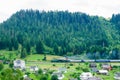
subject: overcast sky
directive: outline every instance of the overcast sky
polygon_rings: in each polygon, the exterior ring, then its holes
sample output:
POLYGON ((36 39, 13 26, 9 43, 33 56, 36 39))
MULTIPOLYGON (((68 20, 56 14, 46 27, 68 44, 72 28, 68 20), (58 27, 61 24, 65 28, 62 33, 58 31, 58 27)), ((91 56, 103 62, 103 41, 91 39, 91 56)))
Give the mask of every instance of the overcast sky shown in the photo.
POLYGON ((67 10, 71 12, 75 12, 77 11, 86 13, 90 15, 95 15, 102 16, 106 18, 111 17, 113 13, 115 14, 120 13, 120 0, 1 0, 0 5, 0 22, 4 21, 5 20, 11 16, 11 15, 17 11, 19 11, 21 9, 33 9, 44 10, 48 11, 49 10, 54 10, 52 11, 57 10, 59 11, 63 10, 67 10))

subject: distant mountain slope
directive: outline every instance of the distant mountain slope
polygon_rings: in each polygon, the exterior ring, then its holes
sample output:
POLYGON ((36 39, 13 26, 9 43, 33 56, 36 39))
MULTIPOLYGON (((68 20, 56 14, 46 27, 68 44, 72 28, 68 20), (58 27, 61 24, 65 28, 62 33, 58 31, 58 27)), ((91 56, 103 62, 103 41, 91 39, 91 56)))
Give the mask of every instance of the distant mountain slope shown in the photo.
POLYGON ((108 52, 116 48, 116 45, 118 49, 119 37, 120 39, 120 37, 118 33, 119 30, 116 27, 115 23, 112 22, 114 22, 112 19, 109 21, 101 17, 95 16, 90 16, 84 13, 74 12, 76 13, 71 13, 67 11, 49 11, 49 12, 34 10, 19 10, 21 11, 17 12, 10 17, 7 21, 3 22, 0 26, 0 49, 6 49, 6 48, 10 50, 19 50, 21 44, 22 48, 24 48, 26 52, 30 53, 31 51, 37 53, 43 53, 48 52, 53 54, 53 53, 58 55, 77 54, 82 54, 86 52, 88 53, 90 52, 94 53, 95 52, 99 52, 101 58, 101 56, 102 56, 106 57, 108 52))

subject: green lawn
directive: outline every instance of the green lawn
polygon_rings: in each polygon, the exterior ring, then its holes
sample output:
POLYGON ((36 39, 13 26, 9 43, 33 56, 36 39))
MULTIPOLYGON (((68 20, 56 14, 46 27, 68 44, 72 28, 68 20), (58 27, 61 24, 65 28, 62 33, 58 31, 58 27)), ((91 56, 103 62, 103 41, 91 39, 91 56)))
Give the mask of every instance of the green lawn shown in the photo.
POLYGON ((0 50, 0 59, 4 58, 13 60, 13 59, 17 57, 17 51, 10 51, 4 50, 0 50))

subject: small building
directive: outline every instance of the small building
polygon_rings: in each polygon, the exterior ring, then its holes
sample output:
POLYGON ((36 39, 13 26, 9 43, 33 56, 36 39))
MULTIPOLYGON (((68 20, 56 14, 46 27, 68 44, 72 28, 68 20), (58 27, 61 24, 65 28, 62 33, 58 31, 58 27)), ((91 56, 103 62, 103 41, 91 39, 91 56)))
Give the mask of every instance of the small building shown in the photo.
POLYGON ((64 75, 60 72, 53 72, 52 76, 53 75, 57 75, 58 79, 58 80, 62 80, 64 77, 64 75))
POLYGON ((37 72, 39 70, 37 66, 30 66, 30 71, 35 72, 37 72))
POLYGON ((91 77, 86 80, 103 80, 101 78, 97 77, 93 76, 95 77, 91 77))
POLYGON ((25 69, 25 61, 21 60, 15 60, 14 63, 14 69, 18 69, 23 70, 25 69))
POLYGON ((43 74, 47 73, 48 71, 49 70, 43 69, 43 74))
POLYGON ((68 80, 79 80, 76 78, 71 78, 68 80))
POLYGON ((114 79, 116 80, 120 80, 120 72, 118 72, 114 74, 114 79))
POLYGON ((94 68, 91 68, 91 72, 95 72, 95 73, 99 71, 96 67, 92 67, 94 68))
POLYGON ((111 65, 110 65, 106 63, 104 64, 102 64, 102 69, 105 70, 111 70, 112 69, 111 65))
POLYGON ((108 71, 106 70, 100 70, 99 69, 98 74, 107 75, 108 75, 108 71))
POLYGON ((58 69, 58 72, 66 73, 67 71, 68 70, 64 67, 62 67, 58 69))
POLYGON ((83 72, 80 76, 80 80, 87 80, 92 77, 93 77, 92 73, 88 72, 83 72))
POLYGON ((96 68, 97 66, 97 64, 95 63, 90 63, 89 66, 91 68, 96 68))
POLYGON ((33 80, 31 79, 26 75, 23 75, 23 80, 33 80))

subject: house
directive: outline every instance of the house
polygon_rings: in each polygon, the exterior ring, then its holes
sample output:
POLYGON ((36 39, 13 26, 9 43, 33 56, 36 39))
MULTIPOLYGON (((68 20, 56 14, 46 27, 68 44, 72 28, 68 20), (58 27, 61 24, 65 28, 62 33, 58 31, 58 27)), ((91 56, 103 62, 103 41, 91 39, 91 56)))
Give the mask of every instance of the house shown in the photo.
POLYGON ((62 80, 64 77, 64 75, 60 72, 53 72, 52 76, 53 75, 57 75, 58 79, 58 80, 62 80))
POLYGON ((92 67, 94 68, 91 68, 91 72, 95 72, 95 73, 99 71, 96 67, 92 67))
POLYGON ((112 69, 111 65, 110 65, 106 63, 104 64, 102 64, 102 69, 105 70, 111 70, 112 69))
POLYGON ((96 68, 97 66, 97 64, 95 63, 90 63, 89 66, 91 68, 96 68))
POLYGON ((66 73, 67 71, 68 70, 64 67, 62 67, 58 69, 58 72, 66 73))
POLYGON ((30 66, 30 71, 31 71, 35 72, 39 70, 37 66, 30 66))
POLYGON ((76 78, 71 78, 68 80, 79 80, 76 78))
POLYGON ((23 75, 23 80, 33 80, 31 79, 26 75, 23 75))
POLYGON ((101 78, 93 76, 93 77, 88 78, 87 80, 103 80, 101 78))
POLYGON ((118 72, 114 74, 114 79, 116 80, 120 80, 120 72, 118 72))
POLYGON ((108 75, 108 71, 106 70, 100 70, 99 69, 98 74, 108 75))
POLYGON ((47 73, 48 71, 49 70, 43 69, 43 74, 47 73))
POLYGON ((87 80, 92 77, 93 77, 92 73, 88 72, 83 72, 80 76, 80 80, 87 80))
POLYGON ((21 60, 15 60, 14 63, 14 69, 18 69, 23 70, 25 69, 25 61, 21 60))

